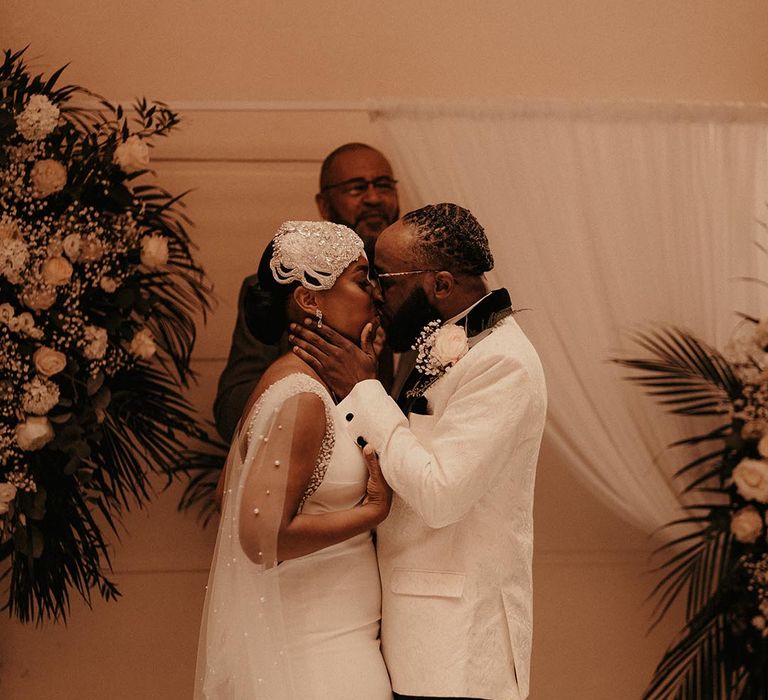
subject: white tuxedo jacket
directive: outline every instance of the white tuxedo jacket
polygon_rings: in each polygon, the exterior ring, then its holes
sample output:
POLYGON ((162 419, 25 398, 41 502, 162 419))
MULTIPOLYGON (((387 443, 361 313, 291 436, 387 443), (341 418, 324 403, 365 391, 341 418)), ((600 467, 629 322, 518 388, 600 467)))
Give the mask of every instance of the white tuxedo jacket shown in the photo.
POLYGON ((378 451, 383 473, 396 494, 390 516, 378 527, 378 553, 382 585, 382 649, 395 692, 408 695, 464 696, 494 700, 523 700, 528 694, 532 623, 532 514, 535 471, 546 414, 546 392, 542 368, 536 352, 512 316, 508 316, 425 392, 430 415, 409 414, 407 419, 377 380, 361 381, 341 404, 352 437, 362 437, 378 451))

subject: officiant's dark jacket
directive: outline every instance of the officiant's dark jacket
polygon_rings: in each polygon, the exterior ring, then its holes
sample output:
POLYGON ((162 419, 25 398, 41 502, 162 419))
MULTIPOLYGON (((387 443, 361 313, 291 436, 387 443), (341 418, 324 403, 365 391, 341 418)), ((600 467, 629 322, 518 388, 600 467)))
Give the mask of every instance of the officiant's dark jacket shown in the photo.
POLYGON ((226 442, 231 442, 236 427, 248 398, 268 366, 289 349, 290 345, 285 335, 276 345, 268 345, 259 341, 249 332, 245 321, 244 302, 246 290, 257 282, 257 275, 253 274, 244 280, 240 290, 237 307, 238 311, 228 361, 219 379, 217 394, 213 408, 214 418, 218 432, 226 442))

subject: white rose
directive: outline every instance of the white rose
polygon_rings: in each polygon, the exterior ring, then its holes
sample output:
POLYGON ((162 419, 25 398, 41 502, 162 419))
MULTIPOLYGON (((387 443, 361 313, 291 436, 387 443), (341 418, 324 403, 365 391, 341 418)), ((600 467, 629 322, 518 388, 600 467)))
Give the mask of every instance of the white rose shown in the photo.
POLYGON ((22 450, 29 451, 39 450, 54 438, 54 432, 50 422, 45 416, 31 416, 21 423, 17 425, 15 432, 16 442, 22 450))
POLYGON ((62 244, 64 253, 68 257, 70 261, 75 262, 79 257, 82 245, 82 240, 80 234, 76 233, 69 233, 64 239, 62 244))
POLYGON ((744 458, 733 471, 733 479, 738 491, 745 499, 754 500, 765 503, 768 502, 768 462, 761 460, 756 460, 744 458))
POLYGON ((108 342, 108 335, 106 329, 97 326, 89 325, 85 327, 84 339, 86 344, 83 350, 84 356, 89 359, 99 359, 105 356, 108 342))
POLYGON ((141 244, 141 262, 146 266, 151 268, 161 266, 166 264, 169 256, 167 239, 163 236, 155 234, 142 237, 141 244))
POLYGON ((762 532, 763 528, 763 521, 757 509, 752 506, 748 506, 731 515, 730 531, 739 542, 751 543, 755 542, 762 532))
POLYGON ((30 309, 35 310, 47 310, 55 303, 57 295, 56 291, 50 287, 38 286, 33 286, 24 290, 21 296, 22 303, 30 309))
POLYGON ((118 285, 116 281, 112 278, 108 276, 102 276, 99 282, 101 289, 107 293, 112 293, 116 291, 118 285))
POLYGON ((47 258, 43 264, 42 271, 42 277, 44 282, 53 286, 59 286, 66 285, 72 276, 73 269, 71 263, 64 257, 57 256, 47 258))
POLYGON ((17 490, 13 484, 6 482, 0 482, 0 515, 7 513, 9 510, 9 503, 14 500, 17 490))
POLYGON ((766 629, 766 619, 760 615, 759 615, 752 618, 752 623, 755 628, 759 630, 763 630, 766 629))
POLYGON ((467 352, 468 348, 467 336, 464 330, 459 326, 453 324, 441 327, 436 333, 431 353, 433 358, 445 368, 454 364, 467 352))
POLYGON ((19 132, 26 140, 31 141, 42 140, 54 130, 58 122, 60 114, 59 108, 55 105, 44 95, 31 95, 24 110, 16 119, 16 125, 19 132))
POLYGON ((150 162, 148 145, 139 137, 134 135, 129 137, 126 141, 118 145, 115 150, 113 160, 125 173, 131 173, 148 168, 150 162))
POLYGON ((33 189, 33 195, 37 198, 44 198, 63 189, 67 181, 67 171, 64 165, 56 160, 49 159, 39 161, 34 165, 30 174, 30 178, 33 189))
POLYGON ((97 239, 90 238, 83 241, 80 250, 79 259, 84 262, 94 262, 99 260, 103 256, 104 250, 104 246, 102 242, 97 239))
POLYGON ((66 356, 62 353, 51 348, 43 346, 37 349, 33 355, 33 361, 37 372, 42 376, 49 377, 61 372, 65 368, 67 363, 66 356))
POLYGON ((129 351, 133 354, 143 359, 149 359, 156 353, 156 346, 151 331, 145 328, 136 332, 129 346, 129 351))

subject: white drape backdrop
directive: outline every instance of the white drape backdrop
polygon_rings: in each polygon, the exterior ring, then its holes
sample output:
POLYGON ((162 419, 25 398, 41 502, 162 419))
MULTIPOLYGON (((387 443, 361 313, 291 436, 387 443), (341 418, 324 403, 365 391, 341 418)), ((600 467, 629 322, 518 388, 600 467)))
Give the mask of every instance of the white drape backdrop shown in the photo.
POLYGON ((768 298, 758 287, 734 279, 762 273, 754 240, 768 241, 758 222, 768 220, 767 110, 758 107, 631 104, 577 104, 552 101, 517 100, 498 103, 375 102, 370 112, 384 130, 387 150, 416 205, 450 200, 470 208, 487 230, 497 264, 490 281, 509 288, 515 306, 531 308, 517 317, 538 349, 546 371, 550 400, 547 438, 596 494, 628 520, 649 533, 679 515, 679 486, 670 476, 691 453, 665 450, 666 445, 703 427, 693 420, 668 416, 636 387, 618 379, 624 371, 606 361, 610 356, 639 354, 626 339, 625 331, 649 322, 675 323, 722 348, 737 321, 733 311, 765 312, 768 298))

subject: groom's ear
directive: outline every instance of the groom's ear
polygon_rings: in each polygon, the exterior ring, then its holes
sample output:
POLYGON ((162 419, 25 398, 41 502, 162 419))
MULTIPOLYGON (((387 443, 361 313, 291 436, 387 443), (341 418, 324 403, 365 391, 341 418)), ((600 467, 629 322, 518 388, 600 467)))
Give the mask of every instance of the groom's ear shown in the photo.
POLYGON ((293 297, 295 302, 300 309, 309 316, 314 315, 317 308, 318 308, 316 295, 314 291, 306 288, 302 286, 298 286, 293 292, 293 297))
POLYGON ((434 281, 434 294, 436 299, 444 299, 450 296, 453 291, 455 284, 455 280, 451 272, 445 271, 440 271, 435 274, 434 281))

